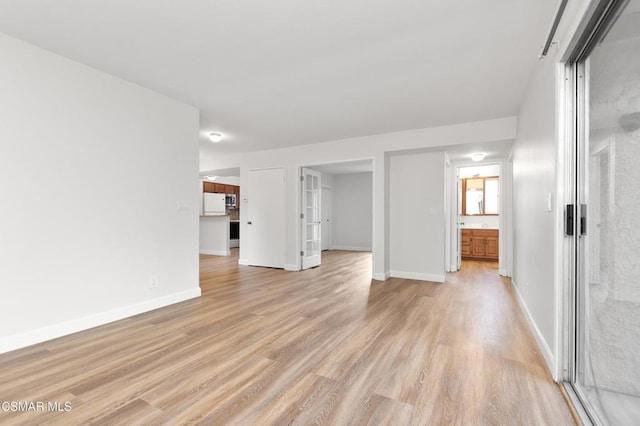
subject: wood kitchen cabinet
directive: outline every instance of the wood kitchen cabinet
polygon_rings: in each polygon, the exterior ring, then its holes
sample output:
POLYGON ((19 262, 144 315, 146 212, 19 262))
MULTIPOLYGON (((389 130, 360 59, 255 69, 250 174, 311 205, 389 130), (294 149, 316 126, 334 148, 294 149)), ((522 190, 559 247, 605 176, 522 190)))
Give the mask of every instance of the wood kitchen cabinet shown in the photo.
POLYGON ((494 229, 463 229, 461 233, 461 251, 462 259, 477 260, 486 260, 497 261, 499 256, 499 231, 494 229))
POLYGON ((208 193, 236 194, 237 199, 239 199, 240 187, 235 185, 230 185, 205 181, 203 184, 203 192, 208 193))

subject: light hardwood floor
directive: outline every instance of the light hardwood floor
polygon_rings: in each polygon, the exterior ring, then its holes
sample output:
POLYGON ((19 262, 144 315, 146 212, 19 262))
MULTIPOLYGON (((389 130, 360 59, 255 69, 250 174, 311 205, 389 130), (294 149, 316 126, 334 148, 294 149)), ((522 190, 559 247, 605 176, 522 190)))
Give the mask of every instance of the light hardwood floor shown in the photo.
POLYGON ((431 424, 512 424, 551 425, 574 424, 557 386, 552 381, 507 280, 498 276, 495 263, 465 262, 462 271, 448 275, 446 284, 397 279, 380 282, 370 280, 371 254, 354 252, 324 252, 322 267, 297 273, 273 269, 237 266, 237 249, 231 257, 201 256, 202 297, 0 356, 0 401, 70 401, 71 412, 0 413, 0 424, 78 424, 83 423, 114 424, 336 424, 412 425, 431 424))

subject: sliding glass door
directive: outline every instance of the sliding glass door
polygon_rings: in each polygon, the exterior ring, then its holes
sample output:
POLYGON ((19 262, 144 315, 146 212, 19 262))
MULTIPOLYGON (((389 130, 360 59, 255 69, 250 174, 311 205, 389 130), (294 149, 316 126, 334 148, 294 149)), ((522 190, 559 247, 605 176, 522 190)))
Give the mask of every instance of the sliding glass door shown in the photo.
POLYGON ((584 38, 581 54, 575 60, 577 153, 576 160, 576 190, 574 232, 576 266, 573 352, 572 385, 594 423, 617 425, 640 425, 640 0, 603 2, 599 23, 592 28, 591 38, 584 38))

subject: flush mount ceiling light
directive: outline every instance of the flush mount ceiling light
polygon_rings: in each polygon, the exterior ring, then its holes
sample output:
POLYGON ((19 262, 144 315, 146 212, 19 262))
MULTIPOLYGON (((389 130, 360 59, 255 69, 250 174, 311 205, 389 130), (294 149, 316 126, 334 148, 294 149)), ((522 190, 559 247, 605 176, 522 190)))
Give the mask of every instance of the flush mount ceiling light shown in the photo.
POLYGON ((209 134, 209 138, 211 142, 217 143, 221 141, 222 139, 222 134, 213 132, 209 134))
POLYGON ((206 179, 210 181, 215 181, 217 178, 217 176, 213 176, 209 175, 211 176, 206 176, 206 179))
POLYGON ((475 153, 470 156, 472 160, 476 162, 481 161, 486 157, 486 154, 484 153, 475 153))

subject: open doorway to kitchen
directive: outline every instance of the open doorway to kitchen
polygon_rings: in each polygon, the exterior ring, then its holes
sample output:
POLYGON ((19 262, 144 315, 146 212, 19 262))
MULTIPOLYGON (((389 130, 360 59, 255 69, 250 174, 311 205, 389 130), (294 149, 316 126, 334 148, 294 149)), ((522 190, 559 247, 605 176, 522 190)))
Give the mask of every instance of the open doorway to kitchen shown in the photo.
POLYGON ((300 166, 300 236, 301 270, 321 265, 322 251, 338 250, 372 252, 373 220, 373 159, 359 160, 300 166))
POLYGON ((200 254, 229 256, 232 249, 237 249, 240 245, 240 211, 241 207, 240 178, 240 168, 229 168, 228 169, 212 170, 200 173, 199 187, 200 213, 199 244, 200 254))

